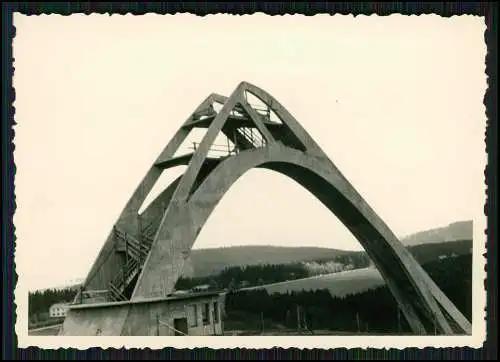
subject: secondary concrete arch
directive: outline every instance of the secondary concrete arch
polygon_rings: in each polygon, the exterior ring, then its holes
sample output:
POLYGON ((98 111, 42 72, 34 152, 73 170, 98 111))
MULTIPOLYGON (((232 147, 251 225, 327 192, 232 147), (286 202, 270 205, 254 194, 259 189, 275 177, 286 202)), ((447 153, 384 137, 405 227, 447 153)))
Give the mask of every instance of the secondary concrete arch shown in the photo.
MULTIPOLYGON (((437 320, 433 310, 425 304, 425 298, 419 288, 425 288, 428 297, 433 298, 421 276, 422 271, 416 269, 416 262, 385 224, 354 190, 344 177, 329 167, 328 160, 309 155, 277 143, 269 147, 245 151, 225 160, 219 164, 194 192, 186 204, 177 206, 170 213, 179 215, 180 220, 172 216, 164 218, 164 224, 160 228, 168 230, 165 241, 183 240, 176 246, 185 250, 190 250, 198 234, 212 212, 228 190, 244 173, 253 168, 260 167, 270 169, 286 175, 299 183, 313 194, 339 218, 357 238, 375 263, 400 306, 415 333, 425 333, 423 319, 437 320), (180 223, 187 226, 179 227, 180 223)), ((153 248, 141 278, 138 282, 133 298, 149 297, 157 284, 168 290, 173 287, 182 268, 184 259, 177 253, 165 253, 165 247, 170 249, 170 242, 163 243, 159 241, 153 248)), ((451 333, 451 328, 447 331, 441 327, 443 333, 451 333)), ((444 324, 448 325, 443 315, 444 324)))
POLYGON ((182 271, 183 265, 203 225, 231 185, 248 170, 258 167, 271 169, 293 179, 307 189, 338 217, 361 243, 379 270, 415 333, 424 334, 435 327, 443 334, 451 334, 457 331, 471 333, 471 324, 440 290, 386 225, 287 110, 274 98, 263 90, 246 82, 241 82, 229 98, 213 94, 208 97, 184 123, 150 169, 128 202, 113 229, 118 238, 109 237, 103 249, 110 256, 114 249, 119 256, 111 258, 99 256, 85 283, 86 288, 108 287, 114 299, 137 302, 170 294, 182 271), (171 184, 139 217, 138 209, 164 169, 177 165, 188 165, 185 173, 171 184), (174 153, 193 127, 209 128, 198 147, 193 153, 173 158, 174 153), (207 157, 208 152, 216 137, 221 132, 237 147, 236 153, 229 152, 227 156, 217 159, 207 157), (272 122, 246 102, 243 92, 250 92, 261 100, 280 118, 280 123, 272 122), (265 142, 254 142, 253 134, 249 134, 240 127, 256 128, 265 142), (144 218, 156 220, 151 230, 145 230, 141 223, 144 218), (217 113, 212 106, 214 102, 224 104, 217 113), (167 208, 158 206, 167 202, 167 208), (113 279, 112 273, 119 274, 113 279))

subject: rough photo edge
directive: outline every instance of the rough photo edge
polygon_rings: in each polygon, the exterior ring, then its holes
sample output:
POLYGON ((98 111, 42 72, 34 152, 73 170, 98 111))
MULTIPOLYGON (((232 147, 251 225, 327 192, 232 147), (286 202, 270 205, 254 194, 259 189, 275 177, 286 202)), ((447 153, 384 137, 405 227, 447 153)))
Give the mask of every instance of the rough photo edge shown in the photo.
MULTIPOLYGON (((12 54, 12 41, 15 35, 15 29, 12 20, 12 13, 17 12, 27 15, 52 14, 67 15, 77 13, 125 14, 130 13, 136 15, 147 13, 167 14, 188 13, 203 15, 220 13, 233 14, 251 14, 259 11, 270 15, 287 14, 302 14, 309 15, 330 13, 365 15, 387 15, 395 13, 406 15, 437 14, 442 16, 465 15, 477 15, 486 16, 486 43, 487 47, 486 66, 488 85, 484 99, 484 103, 486 107, 487 127, 485 138, 487 144, 488 162, 485 177, 487 188, 487 199, 485 210, 488 220, 487 265, 487 278, 485 282, 487 290, 487 319, 490 314, 496 315, 496 284, 492 278, 496 269, 496 249, 492 235, 496 235, 496 191, 497 143, 496 84, 496 27, 492 28, 498 19, 496 4, 448 3, 446 8, 431 3, 407 4, 400 6, 386 3, 369 6, 363 5, 351 6, 344 3, 332 4, 286 6, 282 4, 253 4, 253 6, 238 4, 211 5, 205 4, 198 7, 193 4, 129 4, 83 4, 70 3, 39 5, 20 3, 3 3, 3 47, 2 51, 5 62, 10 61, 10 67, 3 67, 4 87, 4 119, 8 118, 10 122, 2 122, 4 129, 3 150, 3 175, 7 175, 10 183, 2 188, 4 217, 2 221, 3 259, 4 270, 9 278, 4 278, 4 293, 7 303, 3 313, 4 327, 11 328, 12 333, 4 333, 3 348, 4 357, 30 359, 41 353, 41 349, 34 347, 18 351, 14 328, 16 316, 16 307, 13 300, 13 293, 17 278, 13 256, 15 246, 13 218, 15 207, 14 177, 15 167, 13 160, 14 141, 14 105, 15 91, 12 85, 12 77, 14 70, 12 54)), ((268 358, 274 358, 286 355, 308 355, 317 359, 337 357, 346 358, 355 357, 375 358, 379 357, 392 358, 416 357, 420 355, 435 358, 448 356, 456 359, 484 357, 489 359, 496 356, 496 322, 488 319, 487 340, 483 349, 473 350, 469 348, 441 349, 428 348, 424 349, 386 350, 357 349, 315 350, 282 349, 260 350, 233 350, 237 355, 255 356, 264 354, 268 358)), ((167 348, 159 351, 131 349, 128 354, 138 356, 142 353, 162 358, 174 354, 206 357, 215 355, 227 357, 231 354, 230 350, 212 350, 208 348, 188 350, 175 350, 167 348)), ((91 348, 87 350, 77 350, 73 349, 45 351, 43 355, 63 353, 67 356, 83 358, 94 355, 102 348, 91 348)), ((111 356, 124 351, 116 349, 107 349, 105 353, 111 356)))

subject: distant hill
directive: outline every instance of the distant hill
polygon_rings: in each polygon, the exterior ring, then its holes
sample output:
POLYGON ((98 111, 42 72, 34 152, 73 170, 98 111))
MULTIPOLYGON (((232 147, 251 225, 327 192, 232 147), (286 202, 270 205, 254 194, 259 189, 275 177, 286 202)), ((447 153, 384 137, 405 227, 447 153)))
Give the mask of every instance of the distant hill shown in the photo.
MULTIPOLYGON (((363 256, 367 257, 365 251, 351 251, 323 248, 291 247, 261 246, 239 246, 225 248, 193 250, 184 270, 183 277, 198 278, 218 274, 227 267, 267 264, 287 264, 291 263, 332 260, 340 256, 363 256)), ((417 244, 409 246, 410 251, 419 263, 426 263, 437 259, 441 256, 455 254, 462 255, 471 253, 473 239, 469 239, 452 241, 439 241, 417 244)))
MULTIPOLYGON (((333 259, 338 256, 345 255, 354 255, 365 254, 365 252, 340 250, 327 248, 311 247, 250 246, 249 246, 193 250, 187 260, 183 275, 185 277, 202 277, 217 274, 229 266, 239 266, 263 264, 276 264, 302 262, 333 259)), ((410 235, 400 240, 406 246, 412 248, 424 245, 441 245, 428 248, 418 248, 412 252, 420 263, 425 263, 436 259, 441 253, 445 253, 457 247, 460 255, 471 250, 473 233, 473 221, 459 221, 443 227, 427 230, 410 235), (452 243, 446 246, 440 244, 452 243)))
MULTIPOLYGON (((198 278, 218 274, 227 267, 266 264, 281 264, 316 261, 321 260, 332 260, 339 256, 353 256, 366 255, 365 251, 351 251, 317 247, 292 247, 270 246, 235 246, 210 249, 202 249, 192 250, 190 255, 185 264, 183 277, 198 278)), ((448 253, 455 252, 459 255, 470 252, 472 247, 473 225, 472 221, 458 221, 447 226, 420 232, 401 238, 401 242, 411 249, 412 253, 420 263, 425 263, 436 259, 440 256, 448 253)), ((71 286, 78 286, 79 283, 70 283, 71 286)))
POLYGON ((462 240, 472 240, 473 236, 473 222, 472 221, 461 221, 453 223, 447 226, 423 231, 410 235, 401 239, 401 242, 406 246, 412 246, 431 243, 437 243, 450 242, 462 240))
POLYGON ((231 266, 240 266, 264 264, 279 264, 310 261, 321 259, 332 259, 338 256, 353 253, 349 251, 316 247, 292 247, 270 246, 237 246, 231 247, 193 250, 187 261, 184 271, 183 276, 188 277, 203 277, 219 273, 225 268, 231 266))

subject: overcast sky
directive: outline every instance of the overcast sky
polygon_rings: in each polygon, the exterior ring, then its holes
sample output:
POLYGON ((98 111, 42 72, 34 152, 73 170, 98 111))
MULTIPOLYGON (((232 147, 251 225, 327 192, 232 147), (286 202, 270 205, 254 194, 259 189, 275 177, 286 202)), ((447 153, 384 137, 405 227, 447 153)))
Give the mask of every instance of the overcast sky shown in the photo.
MULTIPOLYGON (((14 44, 17 125, 15 130, 17 269, 23 284, 31 289, 63 284, 68 280, 85 277, 121 210, 158 154, 197 105, 211 92, 229 95, 242 80, 250 82, 273 94, 296 118, 392 230, 399 236, 480 216, 484 202, 483 167, 485 114, 483 97, 486 86, 485 69, 484 19, 475 17, 401 16, 378 17, 326 16, 205 16, 184 15, 108 16, 17 16, 14 44)), ((195 248, 253 244, 293 246, 317 246, 360 250, 360 245, 334 215, 295 182, 271 171, 252 170, 236 182, 211 216, 195 244, 195 248), (243 211, 252 207, 261 210, 250 218, 243 211)), ((166 172, 162 186, 184 171, 182 166, 166 172)))

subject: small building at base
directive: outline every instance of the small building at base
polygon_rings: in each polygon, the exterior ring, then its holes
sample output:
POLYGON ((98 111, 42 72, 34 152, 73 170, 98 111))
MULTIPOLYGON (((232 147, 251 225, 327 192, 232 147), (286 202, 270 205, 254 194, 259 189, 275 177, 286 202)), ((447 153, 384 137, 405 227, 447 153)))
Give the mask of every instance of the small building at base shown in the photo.
POLYGON ((66 316, 67 312, 68 309, 70 305, 69 303, 63 303, 65 302, 61 303, 56 303, 50 306, 49 309, 49 316, 52 318, 62 318, 66 316))
POLYGON ((177 294, 170 298, 166 313, 158 314, 158 335, 162 336, 175 335, 191 335, 198 336, 223 335, 224 295, 212 292, 195 293, 177 294))
POLYGON ((71 305, 59 335, 78 336, 104 335, 109 336, 204 336, 223 335, 223 319, 225 308, 225 292, 209 291, 196 293, 176 293, 167 297, 135 301, 83 304, 77 304, 71 305))

